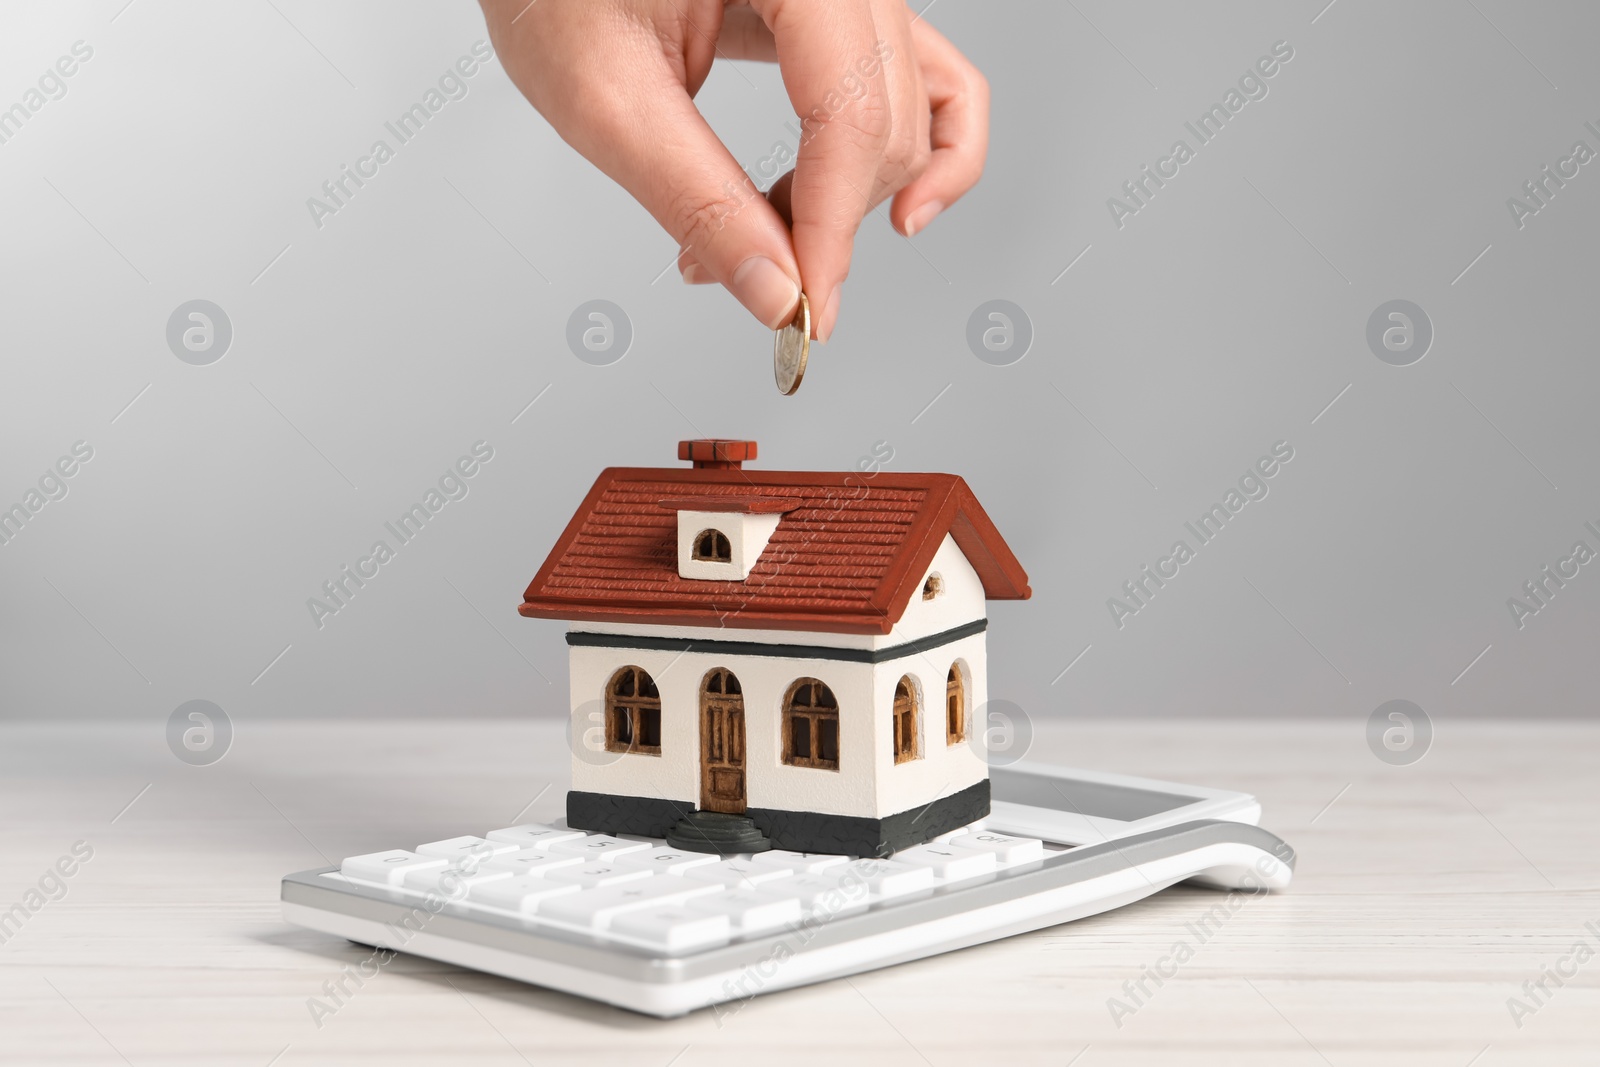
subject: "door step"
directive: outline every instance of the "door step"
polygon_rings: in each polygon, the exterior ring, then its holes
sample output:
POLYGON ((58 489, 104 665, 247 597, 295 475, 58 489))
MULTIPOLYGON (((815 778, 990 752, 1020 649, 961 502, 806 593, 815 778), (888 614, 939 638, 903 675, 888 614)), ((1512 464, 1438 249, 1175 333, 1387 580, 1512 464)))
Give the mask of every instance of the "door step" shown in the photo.
POLYGON ((666 840, 670 846, 687 851, 728 855, 762 852, 771 849, 771 842, 748 817, 735 814, 697 810, 689 814, 668 831, 666 840))

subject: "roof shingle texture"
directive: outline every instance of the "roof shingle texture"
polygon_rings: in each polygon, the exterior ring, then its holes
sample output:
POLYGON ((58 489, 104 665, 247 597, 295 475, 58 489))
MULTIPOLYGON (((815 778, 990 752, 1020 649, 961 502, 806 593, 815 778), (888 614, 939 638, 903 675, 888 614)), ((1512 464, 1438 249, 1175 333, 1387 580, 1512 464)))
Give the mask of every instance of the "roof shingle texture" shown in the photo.
POLYGON ((520 613, 532 617, 709 626, 748 627, 888 634, 947 532, 953 535, 978 572, 991 599, 1028 596, 1026 575, 961 478, 943 474, 843 474, 739 470, 612 468, 603 472, 527 591, 520 613), (662 502, 678 504, 686 497, 779 497, 796 506, 783 513, 768 544, 745 582, 685 579, 677 571, 677 513, 662 502))

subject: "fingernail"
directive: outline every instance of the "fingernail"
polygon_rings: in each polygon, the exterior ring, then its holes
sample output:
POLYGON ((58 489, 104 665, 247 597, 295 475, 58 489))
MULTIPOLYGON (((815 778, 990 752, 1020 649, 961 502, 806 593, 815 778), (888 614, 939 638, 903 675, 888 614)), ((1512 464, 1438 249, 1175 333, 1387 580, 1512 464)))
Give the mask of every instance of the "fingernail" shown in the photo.
POLYGON ((937 201, 931 201, 909 215, 906 221, 906 237, 914 236, 923 229, 940 213, 944 210, 945 205, 937 201))
POLYGON ((715 279, 705 267, 698 263, 690 263, 683 269, 682 278, 685 283, 691 285, 711 284, 715 279))
POLYGON ((817 321, 817 339, 822 342, 827 342, 832 333, 837 316, 840 297, 840 287, 835 287, 829 295, 823 306, 817 321))
POLYGON ((741 263, 731 275, 730 290, 737 299, 771 329, 777 329, 791 321, 798 302, 800 290, 796 282, 772 261, 764 256, 754 256, 741 263))

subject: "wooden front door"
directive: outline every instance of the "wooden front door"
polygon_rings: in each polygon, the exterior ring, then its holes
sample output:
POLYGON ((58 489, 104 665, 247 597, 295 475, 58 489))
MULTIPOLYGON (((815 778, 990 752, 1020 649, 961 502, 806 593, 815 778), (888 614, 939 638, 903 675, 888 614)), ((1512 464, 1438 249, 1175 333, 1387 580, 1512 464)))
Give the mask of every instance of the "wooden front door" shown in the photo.
POLYGON ((734 673, 722 668, 708 671, 702 682, 700 699, 701 737, 701 810, 742 814, 746 806, 744 706, 740 683, 734 673))

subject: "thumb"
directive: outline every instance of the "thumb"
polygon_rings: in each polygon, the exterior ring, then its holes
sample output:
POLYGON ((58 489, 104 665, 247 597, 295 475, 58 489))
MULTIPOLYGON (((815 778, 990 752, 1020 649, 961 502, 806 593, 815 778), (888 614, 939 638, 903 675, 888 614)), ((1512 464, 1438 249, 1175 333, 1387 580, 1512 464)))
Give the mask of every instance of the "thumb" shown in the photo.
MULTIPOLYGON (((785 86, 802 128, 795 169, 772 198, 789 209, 795 251, 811 300, 816 336, 826 342, 837 319, 841 287, 849 272, 855 236, 865 215, 879 199, 879 173, 893 133, 893 103, 886 62, 897 53, 880 35, 872 3, 804 5, 773 0, 753 0, 753 5, 771 28, 785 86)), ((884 34, 895 36, 892 20, 885 20, 884 34)))

